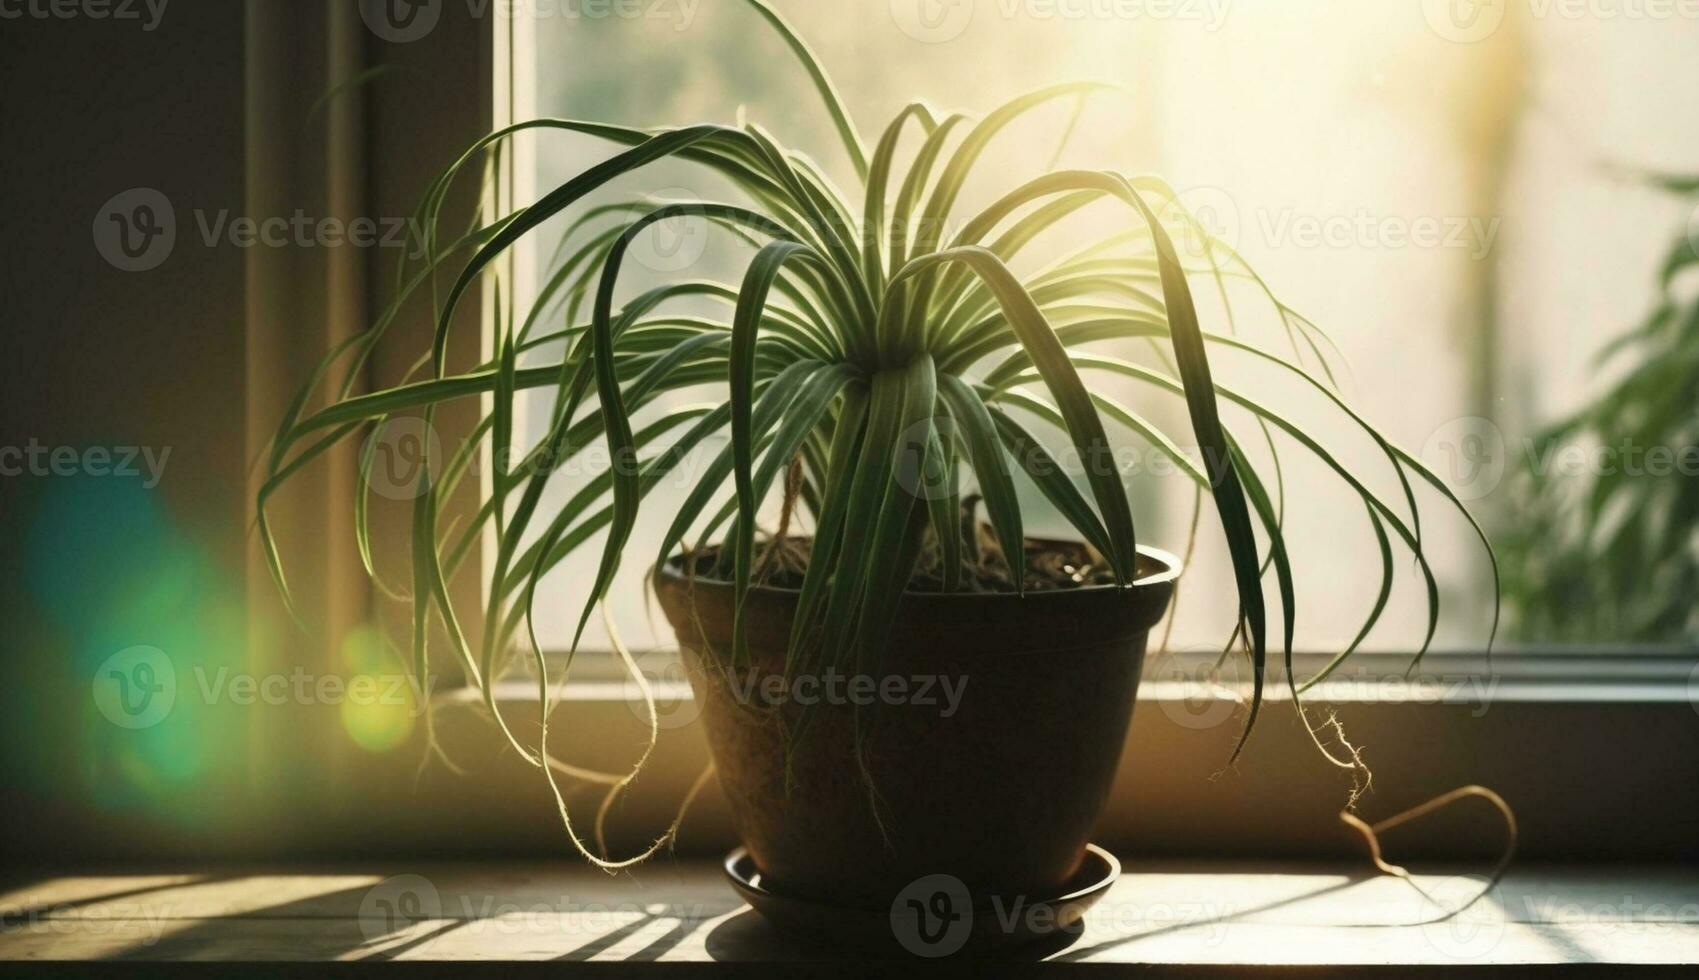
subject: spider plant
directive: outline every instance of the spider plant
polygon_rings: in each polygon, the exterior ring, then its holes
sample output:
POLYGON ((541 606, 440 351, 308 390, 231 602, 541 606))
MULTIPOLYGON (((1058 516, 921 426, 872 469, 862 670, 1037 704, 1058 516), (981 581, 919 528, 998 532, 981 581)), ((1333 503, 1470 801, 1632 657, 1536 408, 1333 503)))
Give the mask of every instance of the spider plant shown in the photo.
MULTIPOLYGON (((505 724, 492 684, 524 646, 535 662, 544 740, 550 711, 549 671, 530 625, 540 580, 566 557, 605 533, 598 575, 586 586, 573 649, 623 561, 665 561, 697 530, 701 540, 724 539, 725 568, 741 601, 757 570, 757 512, 783 474, 813 522, 787 670, 877 670, 883 631, 923 555, 945 590, 963 588, 963 563, 980 550, 975 522, 962 520, 964 497, 981 498, 1002 554, 1021 557, 1027 531, 1017 481, 1030 480, 1124 588, 1134 584, 1139 539, 1110 432, 1148 444, 1214 501, 1235 572, 1239 612, 1235 634, 1254 666, 1247 736, 1262 705, 1272 623, 1263 580, 1272 575, 1288 669, 1298 605, 1278 479, 1257 470, 1221 404, 1241 410, 1268 445, 1296 445, 1354 490, 1378 542, 1381 589, 1355 640, 1311 684, 1356 650, 1382 616, 1393 586, 1395 541, 1413 554, 1426 587, 1429 643, 1439 614, 1438 587, 1423 550, 1416 482, 1463 506, 1428 468, 1376 432, 1339 394, 1321 330, 1279 300, 1231 247, 1210 237, 1160 178, 1067 169, 1036 175, 973 216, 958 214, 958 198, 996 137, 1026 115, 1107 86, 1061 83, 1013 100, 979 119, 910 104, 868 146, 808 45, 762 0, 746 0, 808 72, 858 180, 850 193, 755 124, 647 130, 562 118, 525 121, 483 137, 438 176, 417 211, 427 255, 398 269, 392 303, 368 331, 333 350, 287 411, 268 456, 258 527, 280 588, 289 591, 263 505, 279 484, 338 442, 455 400, 484 399, 478 426, 432 477, 425 466, 413 506, 411 583, 378 587, 412 607, 412 669, 423 679, 433 668, 425 638, 440 620, 460 671, 520 753, 556 786, 556 768, 542 743, 522 745, 505 724), (451 184, 481 171, 518 132, 597 136, 618 152, 514 211, 451 230, 442 213, 451 184), (1319 393, 1373 440, 1402 491, 1385 500, 1302 426, 1247 393, 1214 381, 1209 352, 1228 350, 1272 365, 1319 393), (526 311, 504 310, 489 361, 471 366, 447 363, 454 315, 517 242, 567 213, 545 284, 526 311), (658 222, 683 215, 712 224, 728 246, 752 251, 741 282, 685 280, 622 296, 620 278, 632 242, 658 222), (731 181, 739 200, 581 205, 587 196, 666 157, 690 162, 731 181), (406 384, 358 393, 355 376, 411 296, 430 291, 436 334, 406 384), (1251 282, 1278 316, 1289 354, 1201 325, 1192 280, 1251 282), (626 553, 646 495, 714 435, 730 432, 729 444, 708 460, 654 555, 626 553), (1127 225, 1023 279, 1009 264, 1045 230, 1099 201, 1121 209, 1127 225), (1123 378, 1185 407, 1197 456, 1135 408, 1087 384, 1090 375, 1123 378), (496 544, 478 635, 469 635, 447 585, 488 534, 496 544), (493 479, 474 519, 454 527, 442 511, 487 442, 495 450, 493 479), (519 392, 553 392, 552 425, 517 461, 507 461, 519 392), (613 463, 552 510, 541 505, 563 464, 603 441, 613 463), (723 402, 667 409, 640 426, 632 419, 668 391, 724 384, 723 402), (1040 435, 1060 431, 1085 470, 1080 483, 1065 473, 1040 435), (1106 352, 1116 341, 1149 346, 1155 367, 1106 352), (682 315, 678 305, 708 301, 723 315, 682 315), (1174 240, 1207 242, 1188 266, 1174 240), (320 387, 333 386, 333 404, 308 411, 320 387), (454 275, 440 302, 433 287, 439 273, 454 275), (920 149, 898 153, 911 133, 920 149)), ((359 551, 372 572, 367 515, 368 450, 354 503, 359 551)))

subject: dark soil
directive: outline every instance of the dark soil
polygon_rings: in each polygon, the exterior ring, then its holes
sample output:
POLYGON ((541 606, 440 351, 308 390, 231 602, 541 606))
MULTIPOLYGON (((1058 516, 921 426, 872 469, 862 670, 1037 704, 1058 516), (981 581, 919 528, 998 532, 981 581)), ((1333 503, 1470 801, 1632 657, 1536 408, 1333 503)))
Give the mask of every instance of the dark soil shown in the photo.
MULTIPOLYGON (((1026 591, 1049 591, 1115 584, 1115 579, 1107 561, 1086 545, 1027 540, 1024 549, 1024 574, 1026 591)), ((1009 566, 989 525, 980 524, 977 530, 977 549, 964 548, 960 591, 978 593, 1016 593, 1009 566)), ((812 540, 801 536, 756 542, 756 584, 787 589, 800 589, 808 565, 812 540)), ((909 591, 931 593, 945 592, 939 550, 929 530, 926 546, 908 585, 909 591)), ((720 546, 712 546, 690 555, 694 575, 724 580, 729 574, 730 558, 720 546)))

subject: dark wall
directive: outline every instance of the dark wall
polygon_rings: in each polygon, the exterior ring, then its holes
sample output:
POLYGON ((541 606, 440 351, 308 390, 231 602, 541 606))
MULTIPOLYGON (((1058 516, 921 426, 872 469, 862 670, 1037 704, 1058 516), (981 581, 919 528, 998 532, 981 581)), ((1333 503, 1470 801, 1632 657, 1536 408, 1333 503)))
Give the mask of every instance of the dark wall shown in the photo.
POLYGON ((226 0, 172 0, 156 23, 139 3, 142 20, 19 17, 0 21, 0 447, 38 451, 34 464, 14 451, 0 460, 0 566, 0 757, 8 773, 0 789, 5 851, 35 856, 77 836, 77 828, 133 826, 136 814, 181 805, 179 787, 125 783, 123 754, 98 753, 110 737, 91 716, 90 679, 108 652, 204 627, 187 621, 219 615, 217 594, 243 566, 244 262, 239 250, 203 244, 193 213, 242 212, 244 192, 243 4, 226 0), (149 271, 123 271, 102 255, 96 227, 113 229, 107 202, 130 191, 117 210, 135 216, 136 188, 158 191, 174 208, 177 239, 168 256, 149 271), (157 482, 139 451, 131 468, 122 465, 131 448, 152 450, 157 482))
MULTIPOLYGON (((51 862, 231 855, 278 856, 373 829, 371 770, 408 784, 416 756, 354 744, 334 704, 255 709, 196 695, 223 672, 347 674, 346 624, 366 603, 363 581, 345 576, 348 555, 311 554, 333 537, 350 549, 348 471, 307 473, 301 493, 278 506, 314 629, 300 630, 282 619, 252 536, 253 458, 290 395, 332 340, 358 329, 381 307, 397 249, 290 242, 258 247, 233 239, 233 221, 295 215, 389 222, 409 215, 432 176, 491 125, 489 23, 461 4, 441 4, 441 23, 427 36, 401 44, 366 29, 351 0, 164 0, 5 6, 0 28, 0 858, 51 862), (98 702, 113 657, 152 647, 170 653, 179 696, 167 722, 132 730, 98 702), (135 11, 134 19, 89 16, 99 9, 135 11)), ((392 332, 415 352, 430 310, 410 310, 392 332)), ((393 381, 413 359, 380 352, 371 373, 393 381)), ((452 353, 476 357, 475 308, 452 353)), ((475 207, 477 186, 466 186, 449 207, 475 207)))
MULTIPOLYGON (((221 555, 234 558, 239 552, 241 462, 204 448, 238 445, 242 436, 243 262, 240 251, 203 245, 190 210, 241 212, 244 194, 242 4, 178 1, 150 31, 135 22, 22 18, 0 21, 0 137, 4 142, 3 260, 0 264, 0 398, 5 445, 33 438, 48 446, 143 445, 173 448, 161 495, 202 513, 221 555), (94 229, 109 199, 138 188, 156 189, 175 206, 179 236, 168 258, 149 272, 126 272, 109 263, 97 248, 94 229)), ((44 489, 38 481, 7 479, 0 486, 0 501, 9 523, 27 517, 22 506, 44 489)))

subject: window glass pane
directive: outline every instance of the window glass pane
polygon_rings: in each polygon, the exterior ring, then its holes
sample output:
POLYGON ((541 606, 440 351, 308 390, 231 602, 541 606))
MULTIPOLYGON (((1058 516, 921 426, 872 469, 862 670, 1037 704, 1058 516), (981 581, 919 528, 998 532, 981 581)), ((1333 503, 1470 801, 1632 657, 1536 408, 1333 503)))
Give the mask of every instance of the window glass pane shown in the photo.
MULTIPOLYGON (((1285 303, 1327 331, 1350 367, 1340 386, 1361 413, 1443 475, 1502 540, 1526 539, 1521 471, 1545 452, 1540 429, 1605 393, 1615 375, 1592 367, 1597 349, 1642 319, 1657 300, 1656 276, 1696 203, 1625 179, 1622 168, 1699 171, 1699 131, 1688 125, 1699 103, 1699 23, 1679 15, 1567 18, 1556 5, 1517 7, 1491 32, 1435 4, 1035 3, 1000 0, 831 4, 778 1, 777 5, 823 58, 870 144, 909 100, 980 114, 1019 94, 1065 79, 1102 78, 1123 90, 1091 98, 1073 126, 1068 101, 1036 114, 998 141, 955 212, 963 217, 1052 165, 1161 174, 1216 235, 1239 249, 1285 303)), ((858 186, 817 97, 786 49, 742 3, 644 5, 643 17, 528 16, 521 26, 521 103, 530 114, 598 119, 640 127, 748 120, 814 157, 843 189, 858 186)), ((1299 567, 1300 645, 1323 652, 1349 643, 1378 593, 1378 549, 1361 501, 1291 440, 1278 437, 1289 540, 1299 567)), ((1389 503, 1402 492, 1375 445, 1287 372, 1222 353, 1217 376, 1300 422, 1389 503)), ((1446 605, 1437 646, 1478 648, 1491 621, 1489 569, 1465 523, 1427 494, 1422 531, 1446 605)), ((673 222, 635 249, 620 296, 679 277, 738 282, 750 253, 703 227, 673 222)), ((1232 624, 1232 578, 1207 506, 1180 600, 1176 647, 1219 648, 1232 624)), ((652 642, 641 577, 686 489, 721 443, 648 500, 610 611, 634 645, 652 642)), ((1189 484, 1136 453, 1127 458, 1142 543, 1184 551, 1193 498, 1189 484)), ((1290 353, 1280 317, 1251 283, 1229 282, 1220 296, 1196 279, 1206 326, 1290 353)), ((698 167, 666 162, 597 196, 598 204, 634 198, 733 200, 731 189, 698 167)), ((598 141, 552 134, 522 143, 522 184, 546 189, 613 151, 598 141)), ((566 645, 598 557, 585 551, 549 578, 536 625, 545 646, 566 645)), ((1394 600, 1368 647, 1407 651, 1427 626, 1420 576, 1401 551, 1394 600)), ((1129 224, 1126 212, 1096 208, 1036 250, 1049 259, 1129 224)), ((1188 443, 1182 406, 1128 382, 1102 386, 1188 443)), ((1574 640, 1676 641, 1693 634, 1692 621, 1599 631, 1574 640)), ((559 221, 527 253, 532 290, 556 261, 559 221)), ((1244 414, 1229 416, 1264 468, 1272 461, 1255 424, 1244 414)), ((532 397, 522 438, 536 440, 553 403, 532 397)), ((1666 557, 1666 571, 1646 569, 1647 583, 1681 580, 1680 560, 1666 557)), ((1155 365, 1148 352, 1132 344, 1111 351, 1155 365)), ((557 505, 575 487, 569 478, 550 491, 557 505)), ((1525 607, 1551 599, 1522 587, 1525 607)), ((1537 547, 1517 567, 1542 567, 1537 547)), ((1692 478, 1669 492, 1693 499, 1692 478)), ((712 304, 681 311, 725 315, 712 304)), ((1669 532, 1692 537, 1692 519, 1669 532)))

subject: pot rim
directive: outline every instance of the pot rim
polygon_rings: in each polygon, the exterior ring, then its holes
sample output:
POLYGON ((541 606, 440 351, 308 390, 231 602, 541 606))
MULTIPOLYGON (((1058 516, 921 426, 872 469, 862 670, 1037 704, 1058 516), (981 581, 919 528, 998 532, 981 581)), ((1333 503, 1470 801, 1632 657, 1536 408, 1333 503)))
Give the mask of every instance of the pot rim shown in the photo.
MULTIPOLYGON (((1183 564, 1179 557, 1163 549, 1140 545, 1136 549, 1138 556, 1159 562, 1163 568, 1138 578, 1128 586, 1095 585, 1069 589, 1054 589, 1022 593, 1002 592, 917 592, 904 589, 903 596, 935 602, 970 603, 1013 599, 1028 602, 1053 601, 1062 597, 1101 596, 1169 585, 1175 582, 1183 571, 1183 564)), ((688 580, 678 567, 683 555, 673 555, 652 570, 651 576, 657 583, 670 579, 681 584, 688 580)), ((800 597, 800 590, 764 585, 750 587, 747 593, 787 597, 800 597)), ((693 580, 696 586, 731 589, 734 584, 728 580, 698 577, 693 580)), ((1052 538, 1028 537, 1029 542, 1080 547, 1083 543, 1052 538)))

